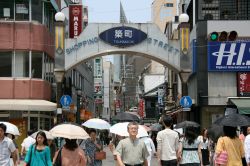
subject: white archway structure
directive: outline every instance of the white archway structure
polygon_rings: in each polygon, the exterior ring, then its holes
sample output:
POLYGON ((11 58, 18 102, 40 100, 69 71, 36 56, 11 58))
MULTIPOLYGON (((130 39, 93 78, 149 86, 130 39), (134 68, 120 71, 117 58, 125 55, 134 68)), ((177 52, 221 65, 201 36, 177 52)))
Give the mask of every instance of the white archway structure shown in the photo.
POLYGON ((178 73, 180 70, 180 53, 179 49, 169 45, 167 37, 160 30, 155 24, 149 23, 131 23, 127 24, 111 23, 90 23, 78 37, 74 39, 66 39, 65 44, 65 70, 69 70, 78 64, 98 56, 101 56, 113 54, 121 54, 143 56, 149 58, 158 62, 164 65, 178 73), (99 38, 100 34, 105 31, 115 27, 122 27, 122 26, 134 28, 142 31, 147 34, 147 38, 143 41, 135 45, 129 46, 124 48, 120 47, 114 46, 106 42, 99 38))

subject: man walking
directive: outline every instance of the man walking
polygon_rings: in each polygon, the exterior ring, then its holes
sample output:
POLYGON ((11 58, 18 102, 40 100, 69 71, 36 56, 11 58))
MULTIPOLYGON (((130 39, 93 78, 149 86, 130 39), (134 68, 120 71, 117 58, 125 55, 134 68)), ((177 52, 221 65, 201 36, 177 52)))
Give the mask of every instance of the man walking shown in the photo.
POLYGON ((164 115, 162 119, 163 120, 163 124, 165 128, 165 130, 160 131, 157 135, 157 155, 158 159, 162 166, 176 166, 177 164, 177 156, 179 141, 179 137, 177 132, 170 129, 171 126, 173 122, 172 118, 169 116, 164 115))
POLYGON ((148 155, 149 157, 149 153, 147 150, 146 146, 144 142, 140 140, 136 137, 138 133, 138 124, 135 122, 130 122, 127 127, 129 135, 129 137, 124 139, 120 141, 116 149, 117 153, 117 162, 119 166, 148 166, 147 159, 148 155))
POLYGON ((28 151, 30 146, 34 144, 36 141, 35 139, 31 137, 31 136, 33 132, 30 130, 27 132, 28 135, 23 141, 21 145, 22 147, 21 152, 21 156, 24 156, 25 158, 25 156, 28 151))
POLYGON ((12 140, 9 138, 5 136, 6 130, 7 129, 5 124, 1 123, 0 124, 0 166, 10 166, 10 156, 12 155, 13 160, 14 164, 14 166, 17 166, 17 157, 15 151, 16 149, 14 144, 12 140))

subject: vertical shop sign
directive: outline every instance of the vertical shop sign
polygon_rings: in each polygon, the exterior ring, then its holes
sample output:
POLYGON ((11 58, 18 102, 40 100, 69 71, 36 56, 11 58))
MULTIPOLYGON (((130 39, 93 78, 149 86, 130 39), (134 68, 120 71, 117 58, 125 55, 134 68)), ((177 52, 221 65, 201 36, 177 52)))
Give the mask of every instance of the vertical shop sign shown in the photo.
POLYGON ((145 100, 141 99, 139 101, 139 108, 138 113, 141 118, 145 117, 144 116, 144 101, 145 100))
POLYGON ((241 97, 249 97, 250 95, 250 73, 248 72, 239 72, 237 77, 237 81, 238 87, 237 85, 238 96, 241 97))
POLYGON ((70 32, 69 37, 72 38, 76 38, 82 31, 82 5, 70 5, 69 8, 69 34, 70 32))

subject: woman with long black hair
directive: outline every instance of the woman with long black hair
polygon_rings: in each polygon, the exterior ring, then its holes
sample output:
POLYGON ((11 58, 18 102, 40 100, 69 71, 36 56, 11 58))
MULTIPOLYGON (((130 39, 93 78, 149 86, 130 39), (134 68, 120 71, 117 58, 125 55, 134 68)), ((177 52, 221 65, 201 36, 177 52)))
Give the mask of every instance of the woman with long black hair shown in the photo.
POLYGON ((180 143, 179 149, 178 152, 178 157, 180 165, 181 166, 198 166, 203 165, 202 162, 201 146, 200 142, 197 138, 198 136, 196 130, 196 128, 192 127, 187 127, 185 130, 185 135, 183 139, 180 143))
POLYGON ((25 166, 28 164, 31 166, 52 166, 52 164, 50 154, 50 150, 48 146, 47 139, 47 138, 44 132, 42 131, 41 131, 37 133, 36 138, 36 143, 32 145, 31 146, 29 149, 28 154, 27 152, 24 162, 25 160, 25 166))

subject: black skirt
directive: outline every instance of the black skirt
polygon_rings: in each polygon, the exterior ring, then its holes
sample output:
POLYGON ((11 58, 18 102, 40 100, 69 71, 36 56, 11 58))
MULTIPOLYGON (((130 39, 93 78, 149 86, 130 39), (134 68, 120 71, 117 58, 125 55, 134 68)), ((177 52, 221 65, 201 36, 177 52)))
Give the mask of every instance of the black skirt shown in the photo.
POLYGON ((208 149, 201 149, 202 155, 202 161, 203 165, 209 165, 210 164, 209 159, 209 153, 208 149))

